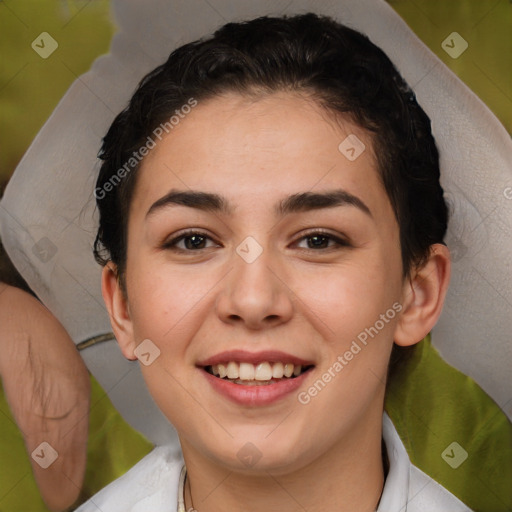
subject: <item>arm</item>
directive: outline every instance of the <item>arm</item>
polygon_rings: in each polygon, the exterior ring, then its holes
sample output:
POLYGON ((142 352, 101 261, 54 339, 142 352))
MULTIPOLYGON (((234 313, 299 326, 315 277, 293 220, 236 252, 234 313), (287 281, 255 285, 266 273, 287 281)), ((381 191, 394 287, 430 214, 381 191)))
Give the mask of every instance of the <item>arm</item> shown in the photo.
POLYGON ((85 473, 90 385, 88 372, 70 337, 55 317, 36 299, 22 290, 0 283, 0 372, 6 396, 14 417, 23 435, 36 481, 44 501, 51 510, 60 511, 70 507, 78 498, 85 473), (39 447, 42 442, 47 442, 58 454, 56 460, 44 470, 41 465, 50 460, 51 452, 39 447), (36 449, 35 456, 30 456, 36 449))

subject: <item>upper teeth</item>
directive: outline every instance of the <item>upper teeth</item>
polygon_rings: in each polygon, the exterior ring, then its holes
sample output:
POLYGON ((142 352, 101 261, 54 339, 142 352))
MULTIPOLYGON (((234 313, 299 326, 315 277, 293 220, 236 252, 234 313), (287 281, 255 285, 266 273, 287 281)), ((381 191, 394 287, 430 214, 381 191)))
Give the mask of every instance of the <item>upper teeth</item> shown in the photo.
POLYGON ((248 380, 267 381, 273 378, 278 378, 296 376, 300 375, 303 366, 289 363, 284 364, 280 362, 273 363, 263 362, 256 365, 244 362, 240 363, 232 361, 226 364, 219 364, 211 366, 213 374, 221 378, 248 380))

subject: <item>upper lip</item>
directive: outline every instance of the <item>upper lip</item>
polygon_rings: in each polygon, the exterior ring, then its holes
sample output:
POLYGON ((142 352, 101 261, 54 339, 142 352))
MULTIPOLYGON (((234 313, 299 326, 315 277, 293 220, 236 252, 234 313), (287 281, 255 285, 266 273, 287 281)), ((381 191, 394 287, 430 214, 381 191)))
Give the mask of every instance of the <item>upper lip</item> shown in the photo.
POLYGON ((205 367, 225 363, 232 361, 239 362, 245 362, 255 364, 266 362, 272 363, 279 362, 305 366, 310 366, 314 364, 313 362, 298 357, 281 351, 269 350, 254 352, 249 352, 245 350, 228 350, 220 353, 198 362, 197 366, 205 367))

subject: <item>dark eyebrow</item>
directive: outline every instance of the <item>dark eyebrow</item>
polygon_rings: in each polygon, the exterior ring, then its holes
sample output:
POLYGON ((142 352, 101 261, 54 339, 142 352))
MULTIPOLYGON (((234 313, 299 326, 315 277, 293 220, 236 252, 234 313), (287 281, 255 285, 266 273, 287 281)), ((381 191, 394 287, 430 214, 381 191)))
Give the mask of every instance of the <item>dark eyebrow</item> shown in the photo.
POLYGON ((174 205, 180 205, 205 211, 220 212, 226 214, 230 214, 232 210, 229 206, 227 201, 221 196, 217 194, 195 191, 181 191, 171 190, 170 192, 152 204, 147 213, 146 217, 154 213, 158 210, 167 206, 174 205))
MULTIPOLYGON (((312 210, 336 207, 339 206, 353 206, 359 209, 372 218, 371 211, 365 203, 355 195, 340 189, 324 192, 307 192, 295 194, 288 197, 281 201, 275 208, 275 213, 279 216, 284 216, 291 213, 303 212, 312 210)), ((227 215, 231 214, 233 210, 226 199, 218 194, 195 191, 182 191, 172 190, 152 204, 147 213, 146 217, 165 207, 173 205, 180 205, 205 211, 218 212, 223 213, 227 215)))
POLYGON ((358 197, 342 189, 337 189, 332 191, 320 192, 305 192, 292 195, 280 202, 276 209, 276 214, 282 216, 291 213, 341 206, 353 206, 359 209, 372 218, 372 214, 368 206, 358 197))

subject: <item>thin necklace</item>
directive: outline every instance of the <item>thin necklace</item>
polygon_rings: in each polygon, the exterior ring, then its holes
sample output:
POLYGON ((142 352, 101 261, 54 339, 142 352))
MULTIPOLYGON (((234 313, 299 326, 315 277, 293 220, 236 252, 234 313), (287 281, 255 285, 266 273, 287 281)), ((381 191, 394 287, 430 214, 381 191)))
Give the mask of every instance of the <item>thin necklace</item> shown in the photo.
MULTIPOLYGON (((178 501, 177 512, 186 512, 184 491, 186 478, 187 474, 186 466, 183 465, 180 473, 178 491, 178 501)), ((384 483, 375 512, 377 512, 381 501, 384 488, 384 483)), ((385 478, 387 475, 389 462, 388 464, 387 459, 387 453, 385 453, 386 458, 385 463, 385 478)), ((192 510, 194 510, 192 502, 191 501, 192 510)))
POLYGON ((177 512, 186 512, 184 496, 184 487, 187 470, 186 472, 186 467, 184 464, 181 470, 179 479, 178 496, 178 503, 177 512))

